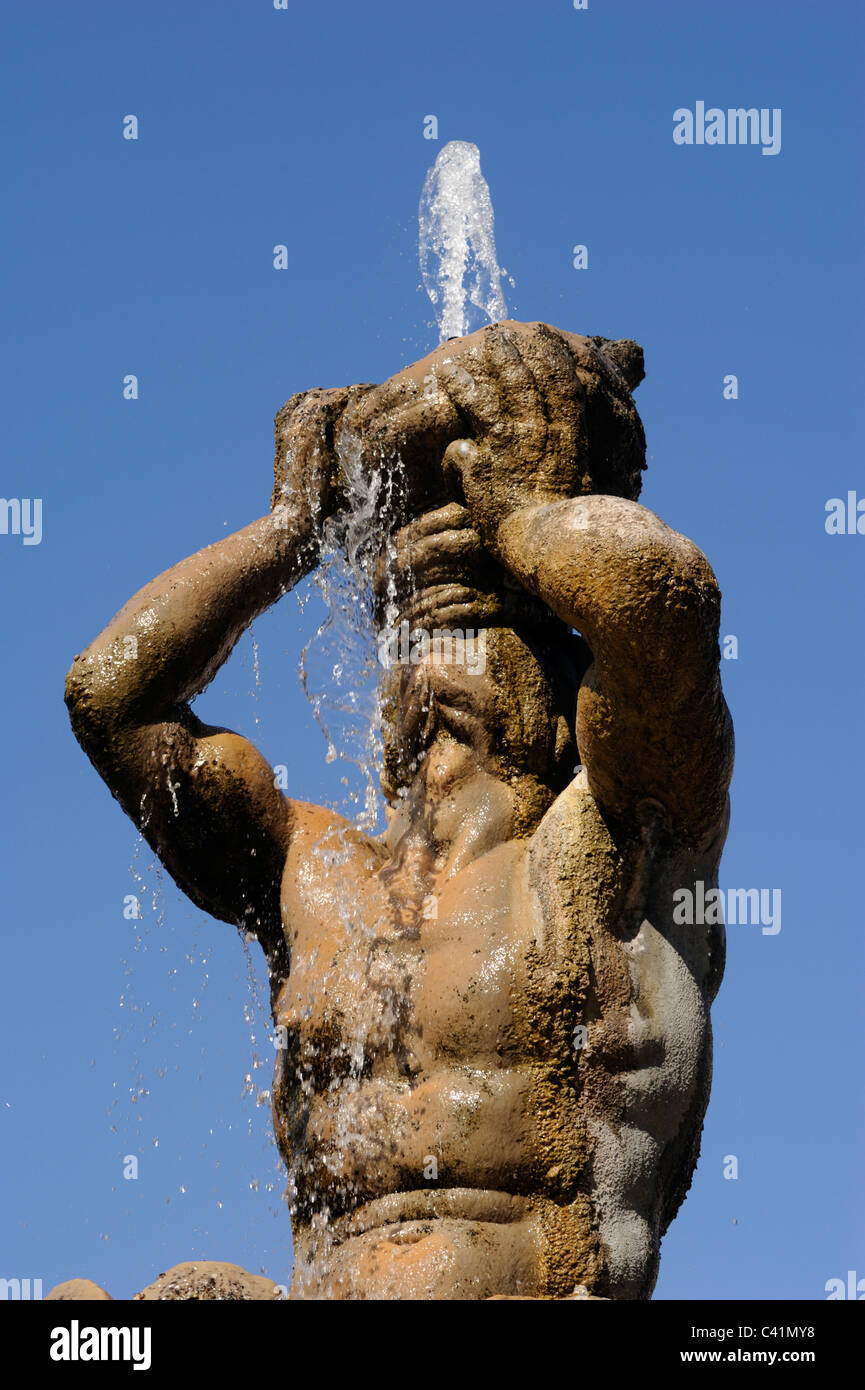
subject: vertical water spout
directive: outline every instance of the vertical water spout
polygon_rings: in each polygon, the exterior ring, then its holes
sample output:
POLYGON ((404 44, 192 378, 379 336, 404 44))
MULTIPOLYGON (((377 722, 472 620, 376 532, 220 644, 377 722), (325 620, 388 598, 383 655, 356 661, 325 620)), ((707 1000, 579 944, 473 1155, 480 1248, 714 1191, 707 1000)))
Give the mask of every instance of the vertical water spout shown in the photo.
POLYGON ((422 280, 436 311, 441 341, 473 332, 485 324, 508 317, 501 283, 502 272, 497 263, 494 235, 494 220, 489 188, 481 172, 478 146, 465 141, 451 141, 442 149, 426 177, 419 205, 419 255, 422 280))

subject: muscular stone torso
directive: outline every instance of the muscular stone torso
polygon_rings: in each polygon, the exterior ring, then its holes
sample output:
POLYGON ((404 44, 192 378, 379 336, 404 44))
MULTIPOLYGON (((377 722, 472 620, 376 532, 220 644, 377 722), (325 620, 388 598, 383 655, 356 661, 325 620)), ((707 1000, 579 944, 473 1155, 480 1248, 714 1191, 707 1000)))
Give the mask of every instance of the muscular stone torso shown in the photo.
POLYGON ((533 796, 516 779, 490 775, 475 751, 443 738, 428 751, 419 784, 384 842, 369 840, 317 808, 300 806, 281 901, 292 967, 275 1004, 281 1040, 274 1091, 275 1131, 288 1166, 296 1255, 293 1297, 472 1298, 509 1295, 566 1297, 583 1283, 616 1297, 643 1297, 654 1275, 658 1231, 664 1217, 653 1176, 666 1150, 672 1158, 685 1115, 701 1102, 708 1057, 704 984, 710 967, 708 942, 674 938, 666 884, 712 867, 670 862, 665 853, 662 809, 654 802, 640 809, 641 835, 618 838, 601 816, 582 772, 515 836, 520 804, 533 796))

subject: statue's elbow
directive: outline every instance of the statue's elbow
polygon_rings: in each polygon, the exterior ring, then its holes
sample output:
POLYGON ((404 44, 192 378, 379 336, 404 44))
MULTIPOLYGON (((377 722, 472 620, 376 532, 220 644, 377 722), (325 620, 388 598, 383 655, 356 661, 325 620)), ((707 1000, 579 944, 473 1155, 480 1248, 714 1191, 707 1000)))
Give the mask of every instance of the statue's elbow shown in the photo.
POLYGON ((76 656, 66 675, 64 697, 72 729, 79 743, 88 751, 98 743, 108 721, 108 706, 98 685, 91 665, 84 656, 76 656))
POLYGON ((701 550, 689 538, 677 536, 677 542, 671 550, 669 561, 668 584, 682 610, 713 643, 717 642, 720 625, 722 595, 720 586, 711 564, 701 550))
POLYGON ((86 688, 86 682, 82 679, 81 658, 76 656, 66 675, 64 690, 64 699, 71 725, 76 736, 80 738, 80 731, 86 719, 85 713, 88 703, 86 688))
POLYGON ((720 608, 721 596, 721 588, 712 566, 706 556, 693 542, 688 542, 691 549, 690 567, 694 580, 701 590, 706 600, 715 603, 720 608))

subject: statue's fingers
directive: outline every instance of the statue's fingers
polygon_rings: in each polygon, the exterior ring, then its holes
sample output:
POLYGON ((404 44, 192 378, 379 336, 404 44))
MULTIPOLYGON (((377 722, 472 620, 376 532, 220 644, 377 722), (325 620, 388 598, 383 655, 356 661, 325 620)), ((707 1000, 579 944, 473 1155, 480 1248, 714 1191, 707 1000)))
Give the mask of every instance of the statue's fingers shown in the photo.
POLYGON ((475 523, 477 519, 477 509, 483 507, 484 498, 489 489, 489 456, 470 439, 460 439, 449 445, 443 457, 442 464, 444 478, 451 491, 464 497, 475 523))
POLYGON ((279 411, 275 419, 275 445, 273 506, 292 498, 302 498, 317 515, 334 489, 339 489, 338 470, 333 444, 335 425, 352 402, 371 390, 370 386, 363 384, 336 388, 314 388, 292 396, 279 411))
POLYGON ((273 506, 296 497, 300 493, 301 483, 310 452, 310 435, 318 436, 318 422, 313 430, 312 425, 315 410, 313 400, 321 393, 316 390, 296 394, 288 400, 275 417, 275 442, 273 506))
POLYGON ((557 423, 562 427, 576 428, 582 417, 585 398, 585 394, 574 353, 562 334, 544 323, 536 323, 524 347, 543 401, 545 415, 548 421, 557 423))
POLYGON ((290 451, 296 460, 314 460, 322 456, 331 439, 334 424, 358 392, 368 389, 364 387, 315 388, 291 399, 277 416, 277 442, 290 451))
POLYGON ((448 547, 455 553, 470 553, 473 547, 480 544, 480 537, 472 525, 469 509, 455 501, 424 513, 400 528, 393 535, 388 555, 383 557, 383 562, 398 571, 410 567, 431 554, 440 546, 448 547))
POLYGON ((471 528, 470 514, 466 508, 452 501, 425 513, 407 523, 395 534, 397 543, 404 541, 410 544, 426 536, 440 532, 471 528))
POLYGON ((370 389, 364 386, 351 386, 338 388, 315 388, 293 395, 277 415, 280 427, 290 435, 300 437, 305 432, 319 433, 335 416, 343 410, 356 393, 370 389))
POLYGON ((427 571, 442 564, 450 566, 454 564, 469 565, 480 555, 482 548, 480 536, 474 527, 455 529, 439 530, 431 534, 409 538, 401 533, 396 539, 392 554, 383 558, 384 565, 395 575, 411 571, 427 571))
POLYGON ((540 392, 534 363, 530 359, 527 348, 531 341, 531 336, 504 326, 495 325, 485 337, 485 349, 491 372, 495 373, 501 394, 506 398, 509 415, 517 415, 530 420, 537 417, 540 400, 540 392))
MULTIPOLYGON (((527 368, 531 371, 536 391, 535 420, 540 449, 535 452, 536 460, 547 458, 559 469, 564 458, 576 459, 586 441, 585 392, 574 355, 569 346, 557 331, 542 323, 536 323, 529 334, 521 336, 518 345, 527 368)), ((524 410, 520 410, 519 420, 532 419, 524 410)), ((524 440, 524 453, 528 443, 524 440)))
POLYGON ((390 385, 386 391, 381 387, 346 411, 344 425, 368 446, 381 449, 387 454, 394 454, 419 443, 425 452, 441 452, 461 431, 460 417, 456 407, 445 392, 430 381, 422 390, 414 382, 404 381, 397 385, 390 385))
POLYGON ((443 459, 443 470, 446 477, 456 475, 462 483, 470 473, 476 469, 481 457, 481 450, 471 439, 460 439, 451 443, 446 450, 443 459))
POLYGON ((480 432, 487 434, 506 421, 506 409, 496 372, 482 343, 473 345, 463 353, 442 360, 436 370, 437 381, 453 402, 480 432))

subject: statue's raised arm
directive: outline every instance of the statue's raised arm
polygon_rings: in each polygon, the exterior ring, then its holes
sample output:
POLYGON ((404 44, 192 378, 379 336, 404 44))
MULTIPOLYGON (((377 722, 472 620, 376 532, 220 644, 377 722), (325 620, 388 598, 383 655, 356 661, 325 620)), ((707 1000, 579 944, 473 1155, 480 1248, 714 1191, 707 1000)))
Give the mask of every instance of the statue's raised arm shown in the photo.
POLYGON ((251 622, 316 565, 321 521, 332 507, 337 483, 331 441, 333 424, 353 392, 314 390, 292 398, 276 418, 277 450, 285 482, 271 513, 175 565, 139 591, 74 662, 67 676, 66 698, 74 733, 104 780, 180 886, 196 904, 216 917, 256 932, 272 961, 279 963, 285 948, 279 913, 279 886, 292 826, 293 804, 275 788, 272 768, 246 739, 228 729, 204 725, 190 709, 190 702, 208 684, 251 622))
POLYGON ((542 325, 501 324, 475 335, 476 343, 442 371, 446 387, 472 426, 470 437, 450 444, 444 465, 457 471, 472 518, 486 544, 508 573, 586 640, 594 660, 580 687, 576 732, 590 788, 601 807, 615 818, 631 820, 641 799, 653 798, 667 810, 673 835, 696 848, 715 837, 725 818, 733 751, 731 723, 721 691, 719 664, 720 592, 710 565, 696 546, 638 503, 643 434, 627 393, 643 373, 637 345, 621 345, 621 367, 589 340, 542 325), (623 374, 618 393, 610 379, 623 374))

